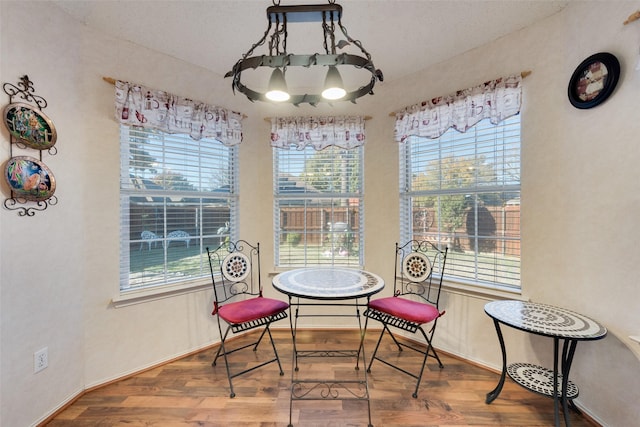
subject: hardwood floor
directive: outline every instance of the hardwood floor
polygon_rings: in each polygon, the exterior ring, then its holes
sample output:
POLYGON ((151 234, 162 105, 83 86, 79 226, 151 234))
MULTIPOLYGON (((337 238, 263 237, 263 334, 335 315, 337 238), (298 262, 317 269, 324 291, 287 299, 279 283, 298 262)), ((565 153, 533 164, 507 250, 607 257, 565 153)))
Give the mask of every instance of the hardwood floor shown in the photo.
MULTIPOLYGON (((287 328, 273 331, 285 374, 280 376, 275 363, 234 379, 236 398, 230 398, 224 362, 220 360, 216 367, 210 366, 217 348, 208 349, 86 393, 44 425, 52 427, 79 426, 193 426, 256 427, 287 426, 289 419, 289 401, 292 351, 291 336, 287 328)), ((485 396, 498 382, 500 375, 439 352, 445 368, 441 370, 432 360, 428 362, 417 400, 411 397, 415 384, 412 379, 378 362, 374 363, 369 378, 372 423, 377 427, 412 426, 551 426, 554 422, 552 399, 527 391, 508 378, 499 397, 490 405, 485 404, 485 396)), ((294 427, 366 426, 368 422, 366 401, 294 401, 292 415, 294 427)), ((356 330, 306 330, 298 332, 298 342, 311 348, 357 347, 359 338, 356 330)), ((353 359, 334 360, 302 359, 298 376, 304 372, 322 378, 340 378, 355 372, 353 359)), ((256 354, 250 350, 234 354, 233 367, 237 368, 272 355, 268 343, 264 342, 256 354)), ((598 426, 593 421, 571 410, 571 423, 573 427, 598 426)), ((369 330, 366 340, 367 354, 371 354, 378 333, 369 330)), ((397 352, 389 341, 384 342, 384 352, 392 357, 397 352)), ((412 352, 405 350, 400 357, 411 365, 412 352)), ((231 342, 234 346, 251 341, 245 336, 231 342)))

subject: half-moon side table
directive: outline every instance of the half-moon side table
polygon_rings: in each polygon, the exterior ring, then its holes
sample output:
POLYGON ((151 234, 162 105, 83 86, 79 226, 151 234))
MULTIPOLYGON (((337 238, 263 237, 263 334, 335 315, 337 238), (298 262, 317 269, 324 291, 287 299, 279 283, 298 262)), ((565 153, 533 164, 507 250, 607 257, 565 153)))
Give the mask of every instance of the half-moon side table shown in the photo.
POLYGON ((566 426, 570 426, 568 406, 579 412, 573 401, 578 395, 578 387, 569 380, 570 369, 578 341, 598 340, 604 338, 607 333, 606 328, 594 320, 572 311, 562 308, 538 303, 510 300, 489 302, 485 306, 485 313, 493 319, 501 348, 503 366, 499 384, 486 397, 486 404, 490 403, 498 397, 504 384, 506 374, 520 385, 530 390, 554 399, 555 426, 560 427, 559 405, 562 404, 566 426), (506 350, 500 324, 504 324, 522 331, 553 338, 554 342, 554 364, 553 371, 542 367, 526 363, 513 363, 507 366, 506 350), (560 356, 560 340, 563 340, 562 351, 560 356), (558 358, 561 358, 561 368, 558 367, 558 358))

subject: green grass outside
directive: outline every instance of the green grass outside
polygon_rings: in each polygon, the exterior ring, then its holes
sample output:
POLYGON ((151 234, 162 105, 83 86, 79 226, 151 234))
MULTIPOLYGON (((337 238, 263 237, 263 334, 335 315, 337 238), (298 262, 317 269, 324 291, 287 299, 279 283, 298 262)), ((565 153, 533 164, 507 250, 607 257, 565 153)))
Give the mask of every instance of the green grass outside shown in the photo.
MULTIPOLYGON (((201 255, 199 245, 193 244, 188 248, 181 242, 170 245, 166 252, 167 267, 165 272, 164 265, 165 252, 161 245, 150 249, 145 245, 142 250, 132 249, 130 253, 130 281, 132 287, 160 284, 165 281, 170 282, 210 275, 206 251, 201 255)), ((471 252, 449 251, 445 275, 484 282, 497 282, 509 285, 520 286, 519 260, 515 257, 484 253, 478 254, 478 277, 475 276, 475 255, 471 252)), ((283 264, 305 261, 309 264, 357 266, 359 262, 356 246, 350 253, 336 251, 335 257, 331 257, 330 247, 324 246, 307 246, 285 243, 280 246, 280 254, 283 264)), ((391 257, 389 262, 393 262, 391 257)))

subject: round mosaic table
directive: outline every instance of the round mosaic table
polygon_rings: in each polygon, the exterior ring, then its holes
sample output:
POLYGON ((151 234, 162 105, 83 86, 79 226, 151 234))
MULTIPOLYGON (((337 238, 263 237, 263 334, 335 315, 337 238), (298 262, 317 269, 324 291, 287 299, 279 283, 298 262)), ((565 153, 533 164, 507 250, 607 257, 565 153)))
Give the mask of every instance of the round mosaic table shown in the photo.
POLYGON ((565 424, 569 425, 568 407, 578 410, 573 401, 578 395, 578 387, 569 380, 569 374, 576 347, 578 341, 597 340, 606 337, 607 329, 596 321, 584 315, 562 308, 544 304, 511 300, 490 302, 485 305, 485 313, 493 319, 501 346, 503 366, 501 378, 496 388, 487 394, 486 403, 490 403, 497 398, 501 391, 507 374, 518 384, 530 390, 554 398, 555 425, 560 426, 559 410, 560 403, 563 408, 565 424), (526 363, 513 363, 507 366, 506 349, 499 324, 506 325, 526 332, 554 338, 554 366, 553 370, 526 363), (560 340, 564 342, 560 353, 560 340), (561 364, 560 370, 557 363, 560 358, 561 364))
POLYGON ((377 275, 364 270, 336 267, 317 267, 296 269, 281 273, 275 276, 272 283, 275 289, 287 295, 297 297, 309 299, 321 299, 330 300, 353 299, 369 297, 384 288, 384 280, 377 275))
POLYGON ((362 310, 366 308, 371 296, 385 288, 384 280, 379 276, 364 270, 344 267, 313 267, 296 269, 281 273, 273 277, 272 284, 276 290, 288 295, 293 348, 289 422, 288 426, 292 427, 292 410, 294 401, 309 400, 355 400, 367 402, 368 426, 372 426, 369 388, 366 368, 360 371, 359 362, 366 364, 364 345, 364 334, 360 317, 362 310), (296 340, 298 319, 302 317, 326 317, 324 316, 347 317, 356 317, 360 333, 360 346, 356 349, 337 348, 304 350, 299 348, 296 340), (303 378, 297 375, 299 369, 298 360, 303 357, 319 358, 332 363, 337 358, 348 357, 356 359, 355 371, 359 375, 350 375, 346 372, 339 378, 303 378), (332 313, 335 307, 355 307, 355 315, 332 313), (307 307, 322 307, 319 313, 300 313, 307 307))

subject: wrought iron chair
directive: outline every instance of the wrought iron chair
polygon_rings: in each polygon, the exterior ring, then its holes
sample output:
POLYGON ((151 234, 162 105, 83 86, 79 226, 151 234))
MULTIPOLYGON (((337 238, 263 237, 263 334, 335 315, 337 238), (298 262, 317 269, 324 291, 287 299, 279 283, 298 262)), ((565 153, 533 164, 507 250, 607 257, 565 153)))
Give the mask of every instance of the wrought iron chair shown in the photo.
POLYGON ((212 315, 216 316, 221 339, 221 344, 212 363, 214 367, 221 355, 224 359, 231 392, 230 398, 236 397, 231 379, 276 361, 280 370, 280 375, 284 375, 276 347, 271 334, 270 327, 273 322, 287 318, 288 303, 280 300, 263 297, 260 279, 260 253, 259 242, 254 246, 243 239, 233 242, 225 242, 213 251, 207 250, 212 277, 214 293, 214 305, 212 315), (237 372, 231 372, 228 355, 252 346, 255 352, 266 333, 269 337, 274 355, 271 359, 237 372), (226 340, 230 330, 234 333, 243 332, 262 327, 262 332, 256 342, 228 350, 226 340), (227 324, 223 335, 223 324, 227 324))
POLYGON ((428 356, 436 359, 440 368, 443 366, 432 344, 437 322, 444 312, 439 311, 438 305, 447 253, 447 248, 442 251, 430 242, 413 240, 402 245, 396 244, 394 283, 394 293, 392 297, 380 298, 370 301, 366 310, 365 333, 370 318, 382 323, 383 327, 366 371, 370 373, 373 362, 377 360, 408 375, 417 380, 415 390, 412 396, 416 399, 428 356), (389 334, 400 352, 404 347, 424 355, 418 374, 416 370, 406 370, 396 361, 384 360, 377 354, 385 331, 389 334), (425 340, 425 348, 398 341, 391 331, 390 327, 413 333, 419 330, 425 340), (427 333, 424 329, 428 324, 433 324, 427 333), (433 277, 434 269, 439 277, 433 277))

